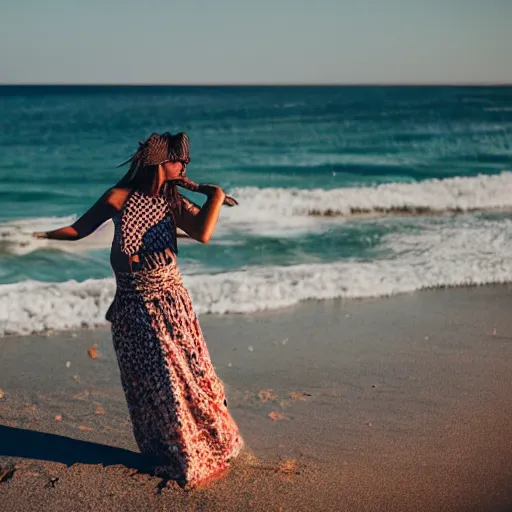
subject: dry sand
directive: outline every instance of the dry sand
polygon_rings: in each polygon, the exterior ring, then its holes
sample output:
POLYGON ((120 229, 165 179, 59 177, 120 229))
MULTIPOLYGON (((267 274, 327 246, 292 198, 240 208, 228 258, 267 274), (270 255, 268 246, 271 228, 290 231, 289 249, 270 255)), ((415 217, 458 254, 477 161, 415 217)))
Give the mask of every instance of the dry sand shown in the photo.
POLYGON ((0 475, 0 511, 170 511, 174 510, 227 511, 512 511, 512 372, 512 292, 507 286, 429 291, 380 300, 309 302, 290 309, 253 315, 200 318, 215 365, 226 386, 231 410, 241 429, 248 446, 225 479, 188 493, 171 483, 165 488, 160 479, 148 475, 134 443, 108 329, 0 339, 0 475), (87 350, 96 343, 99 357, 92 360, 87 350))

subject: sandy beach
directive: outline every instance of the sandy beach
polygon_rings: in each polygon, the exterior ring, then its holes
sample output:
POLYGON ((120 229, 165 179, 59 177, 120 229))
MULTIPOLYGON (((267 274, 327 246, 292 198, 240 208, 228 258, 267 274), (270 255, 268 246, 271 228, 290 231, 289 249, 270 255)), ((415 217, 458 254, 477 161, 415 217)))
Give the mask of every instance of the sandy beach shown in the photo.
POLYGON ((108 328, 0 339, 0 511, 122 511, 126 510, 153 511, 195 510, 200 511, 512 511, 512 372, 512 290, 508 285, 478 288, 428 291, 376 300, 307 302, 292 308, 250 315, 204 316, 200 319, 216 369, 225 383, 231 410, 245 438, 246 448, 224 479, 189 492, 149 475, 133 439, 108 328), (98 358, 91 358, 87 350, 96 345, 98 358))

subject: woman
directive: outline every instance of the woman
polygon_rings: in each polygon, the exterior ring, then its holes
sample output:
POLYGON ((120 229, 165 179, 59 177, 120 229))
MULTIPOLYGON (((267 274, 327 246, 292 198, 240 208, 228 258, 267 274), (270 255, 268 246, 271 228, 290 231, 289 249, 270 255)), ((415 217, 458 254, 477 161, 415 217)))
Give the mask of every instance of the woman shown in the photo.
POLYGON ((237 427, 228 411, 223 385, 215 373, 201 330, 177 266, 177 227, 196 240, 208 244, 216 226, 221 206, 238 204, 215 185, 197 185, 184 176, 189 162, 189 140, 186 134, 152 134, 139 148, 131 160, 130 170, 116 186, 105 193, 94 206, 71 226, 44 233, 34 233, 36 237, 64 240, 77 240, 89 235, 108 219, 113 218, 115 232, 111 252, 111 262, 117 282, 116 296, 105 317, 111 322, 113 342, 121 371, 121 379, 132 421, 135 438, 142 453, 158 461, 157 473, 191 487, 212 478, 228 467, 228 461, 239 453, 243 443, 237 427), (207 202, 200 208, 182 196, 177 189, 177 185, 207 195, 207 202))

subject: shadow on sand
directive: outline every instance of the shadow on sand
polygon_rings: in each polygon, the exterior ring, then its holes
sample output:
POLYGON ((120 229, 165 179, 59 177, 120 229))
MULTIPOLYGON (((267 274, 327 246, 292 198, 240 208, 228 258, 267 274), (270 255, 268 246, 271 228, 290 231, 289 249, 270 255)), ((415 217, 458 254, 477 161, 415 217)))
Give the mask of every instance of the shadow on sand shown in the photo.
POLYGON ((0 456, 17 457, 57 462, 70 466, 76 463, 91 464, 101 464, 105 466, 114 465, 123 465, 144 472, 149 472, 154 465, 145 457, 138 453, 123 449, 95 443, 78 440, 62 436, 0 425, 0 456))

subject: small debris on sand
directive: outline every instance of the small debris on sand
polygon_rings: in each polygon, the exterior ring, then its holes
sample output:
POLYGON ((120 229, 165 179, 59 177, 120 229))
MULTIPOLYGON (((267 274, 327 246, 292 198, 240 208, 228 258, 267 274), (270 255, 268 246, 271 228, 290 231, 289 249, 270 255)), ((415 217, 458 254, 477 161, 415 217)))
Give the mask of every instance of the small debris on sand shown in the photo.
POLYGON ((249 345, 251 346, 248 346, 248 350, 249 352, 253 352, 254 350, 253 346, 249 345))
POLYGON ((59 478, 57 477, 51 477, 45 487, 50 488, 54 488, 56 483, 58 482, 59 478))
POLYGON ((260 390, 258 394, 258 397, 261 402, 265 403, 269 401, 272 401, 277 400, 277 396, 272 393, 272 390, 268 389, 270 390, 260 390))
POLYGON ((71 367, 71 362, 69 361, 66 362, 66 367, 69 368, 71 367))
POLYGON ((304 394, 306 393, 293 392, 289 395, 291 399, 306 401, 308 395, 304 394))
POLYGON ((79 430, 84 431, 93 431, 94 429, 90 427, 82 425, 78 426, 79 430))
POLYGON ((297 468, 297 461, 293 459, 287 459, 281 463, 278 469, 279 472, 285 474, 294 474, 292 473, 298 474, 297 468))
POLYGON ((55 421, 62 421, 62 417, 61 415, 57 415, 56 417, 55 415, 55 421))
POLYGON ((278 411, 273 411, 268 414, 268 417, 274 421, 278 421, 289 420, 289 418, 280 412, 278 411))
POLYGON ((3 390, 0 387, 0 400, 3 400, 5 398, 5 394, 3 390))
POLYGON ((77 400, 87 400, 90 395, 90 391, 86 390, 85 391, 77 393, 73 395, 73 398, 77 400))
POLYGON ((103 415, 105 414, 105 410, 101 407, 99 407, 95 410, 95 414, 98 415, 103 415))
POLYGON ((92 345, 88 350, 88 354, 91 359, 97 359, 99 354, 98 355, 98 350, 96 345, 92 345))

